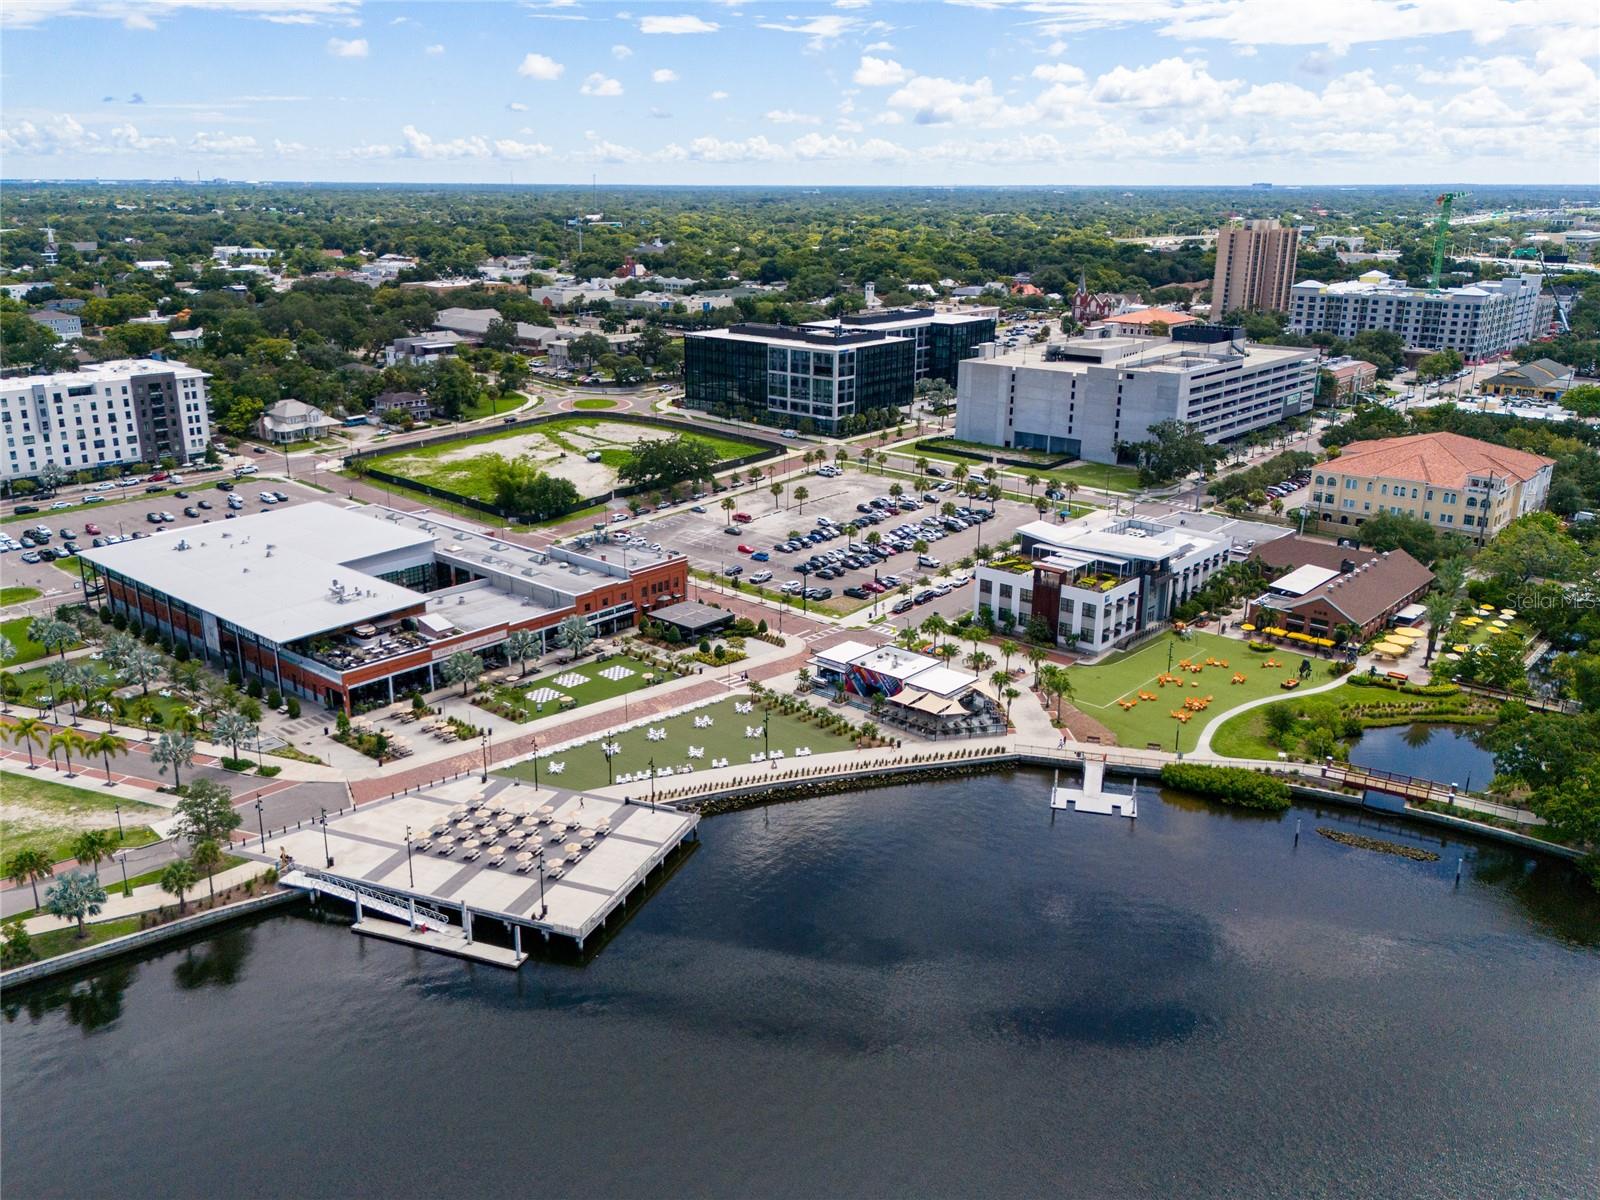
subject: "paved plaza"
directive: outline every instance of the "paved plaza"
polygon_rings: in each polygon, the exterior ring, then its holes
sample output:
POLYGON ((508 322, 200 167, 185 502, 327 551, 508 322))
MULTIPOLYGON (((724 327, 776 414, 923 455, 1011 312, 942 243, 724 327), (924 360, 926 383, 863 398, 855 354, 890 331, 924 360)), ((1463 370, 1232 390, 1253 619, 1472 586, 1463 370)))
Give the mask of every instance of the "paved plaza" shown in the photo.
POLYGON ((474 918, 493 917, 563 936, 583 939, 696 827, 698 814, 617 801, 495 777, 484 783, 470 776, 413 793, 377 801, 311 826, 268 839, 267 854, 274 859, 286 852, 296 865, 390 893, 403 905, 406 896, 447 914, 453 923, 460 921, 460 909, 470 909, 474 918), (324 835, 333 867, 325 867, 324 835), (409 856, 406 843, 408 828, 412 839, 409 856), (540 862, 546 865, 541 888, 540 862))

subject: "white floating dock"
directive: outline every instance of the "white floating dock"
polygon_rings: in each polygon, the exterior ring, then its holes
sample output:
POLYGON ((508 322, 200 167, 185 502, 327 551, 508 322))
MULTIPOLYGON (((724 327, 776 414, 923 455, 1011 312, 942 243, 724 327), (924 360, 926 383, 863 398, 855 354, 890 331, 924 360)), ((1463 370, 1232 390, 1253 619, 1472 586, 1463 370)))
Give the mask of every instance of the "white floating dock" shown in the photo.
POLYGON ((1087 759, 1084 763, 1084 778, 1081 785, 1063 787, 1057 782, 1052 788, 1051 809, 1080 811, 1104 815, 1122 816, 1134 820, 1137 816, 1137 784, 1133 794, 1111 793, 1104 790, 1104 761, 1087 759))
POLYGON ((515 971, 528 957, 519 951, 485 943, 468 941, 462 930, 449 930, 410 928, 384 920, 364 920, 352 926, 352 931, 357 934, 410 945, 515 971))

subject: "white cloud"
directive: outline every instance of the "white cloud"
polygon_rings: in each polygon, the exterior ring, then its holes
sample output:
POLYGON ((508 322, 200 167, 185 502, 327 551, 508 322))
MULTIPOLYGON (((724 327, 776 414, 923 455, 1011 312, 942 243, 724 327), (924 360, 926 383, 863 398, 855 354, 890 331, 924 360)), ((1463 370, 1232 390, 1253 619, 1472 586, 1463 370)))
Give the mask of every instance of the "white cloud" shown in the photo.
POLYGON ((619 61, 623 61, 631 57, 634 53, 630 46, 623 44, 616 44, 611 47, 611 53, 614 58, 619 61))
POLYGON ((565 66, 544 55, 530 52, 526 55, 517 69, 517 74, 524 77, 542 81, 553 81, 559 79, 565 71, 565 66))
POLYGON ((525 112, 529 110, 529 105, 518 101, 511 101, 506 106, 507 110, 514 112, 525 112))
POLYGON ((596 72, 587 76, 580 87, 581 94, 590 96, 605 97, 615 97, 623 94, 623 87, 617 79, 607 77, 601 73, 596 72))
POLYGON ((652 71, 651 78, 652 82, 659 84, 668 84, 678 81, 679 77, 675 70, 668 68, 659 68, 652 71))
POLYGON ((540 143, 525 143, 510 139, 498 139, 493 142, 493 150, 497 157, 510 160, 523 160, 548 156, 553 151, 550 146, 540 143))
POLYGON ((912 77, 912 73, 896 61, 863 55, 853 76, 853 81, 859 85, 873 87, 894 86, 905 82, 912 77))
POLYGON ((124 28, 135 31, 154 31, 157 27, 155 21, 144 13, 134 12, 123 19, 124 28))
POLYGON ((1026 119, 1026 114, 1008 105, 994 93, 992 82, 986 77, 970 83, 937 77, 917 76, 891 95, 887 102, 889 108, 909 114, 914 123, 925 125, 958 123, 991 125, 1013 123, 1026 119))
POLYGON ((1090 98, 1099 103, 1139 109, 1167 109, 1173 106, 1214 106, 1243 85, 1238 81, 1219 81, 1208 74, 1204 63, 1172 57, 1146 67, 1130 68, 1120 65, 1097 78, 1090 92, 1090 98))
POLYGON ((401 131, 406 144, 402 154, 407 157, 429 160, 479 159, 490 157, 490 148, 486 139, 476 135, 440 141, 408 124, 401 131))
POLYGON ((1073 65, 1059 62, 1035 66, 1031 73, 1033 78, 1052 83, 1069 84, 1080 84, 1085 82, 1087 78, 1083 70, 1073 65))
POLYGON ((730 95, 727 91, 717 90, 709 94, 708 99, 714 102, 719 102, 727 100, 730 95))
POLYGON ((425 47, 425 54, 432 56, 436 56, 443 55, 446 51, 445 45, 441 43, 435 43, 425 47))
POLYGON ((806 48, 814 52, 825 48, 833 43, 840 37, 861 27, 863 23, 861 19, 856 17, 831 15, 821 15, 796 23, 775 21, 758 23, 760 28, 777 31, 804 35, 809 38, 806 48))
POLYGON ((332 37, 327 40, 327 52, 335 57, 350 58, 366 58, 369 54, 369 46, 366 39, 355 39, 349 40, 332 37))
POLYGON ((869 7, 872 0, 833 0, 832 7, 843 10, 859 9, 869 7))
POLYGON ((91 131, 70 114, 56 114, 36 123, 26 118, 0 128, 0 154, 46 157, 64 154, 108 154, 147 153, 175 148, 176 140, 170 137, 143 135, 133 124, 121 123, 110 128, 104 135, 91 131))
POLYGON ((273 149, 275 154, 281 157, 295 157, 305 153, 308 148, 305 144, 292 141, 286 141, 274 138, 273 143, 273 149))
POLYGON ((219 132, 199 131, 190 140, 186 149, 192 153, 228 157, 244 157, 253 156, 260 153, 260 148, 254 136, 240 135, 229 135, 219 132))
POLYGON ((769 110, 764 114, 767 121, 777 124, 820 124, 820 117, 815 115, 791 110, 769 110))
POLYGON ((892 52, 895 48, 893 43, 886 41, 876 41, 864 47, 864 53, 885 52, 892 52))
POLYGON ((649 35, 680 35, 714 33, 721 27, 715 22, 710 22, 693 15, 678 15, 674 16, 645 16, 640 20, 639 29, 641 33, 649 35))

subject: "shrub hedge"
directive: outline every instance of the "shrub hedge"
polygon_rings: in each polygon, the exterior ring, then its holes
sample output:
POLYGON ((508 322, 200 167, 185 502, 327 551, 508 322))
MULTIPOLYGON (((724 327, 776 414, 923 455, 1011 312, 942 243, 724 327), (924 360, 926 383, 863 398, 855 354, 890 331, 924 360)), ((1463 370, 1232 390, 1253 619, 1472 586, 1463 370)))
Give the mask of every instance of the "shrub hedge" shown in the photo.
POLYGON ((1245 768, 1224 767, 1187 763, 1167 763, 1162 766, 1160 777, 1163 784, 1223 803, 1249 808, 1277 811, 1287 809, 1290 804, 1290 790, 1284 782, 1245 768))

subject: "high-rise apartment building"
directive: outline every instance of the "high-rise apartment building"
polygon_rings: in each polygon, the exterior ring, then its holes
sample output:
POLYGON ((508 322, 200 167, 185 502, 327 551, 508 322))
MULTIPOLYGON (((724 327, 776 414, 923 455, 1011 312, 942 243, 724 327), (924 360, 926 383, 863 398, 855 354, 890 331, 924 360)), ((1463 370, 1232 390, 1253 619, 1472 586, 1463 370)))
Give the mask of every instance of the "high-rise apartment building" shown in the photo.
POLYGON ((0 451, 0 479, 34 478, 49 463, 70 472, 92 471, 125 463, 172 461, 182 464, 204 455, 210 434, 206 373, 178 362, 143 359, 102 362, 77 371, 0 380, 0 426, 5 442, 0 451))
POLYGON ((1237 310, 1287 311, 1298 252, 1298 230, 1284 228, 1274 219, 1224 226, 1219 230, 1216 246, 1216 263, 1212 293, 1212 312, 1216 317, 1237 310))

